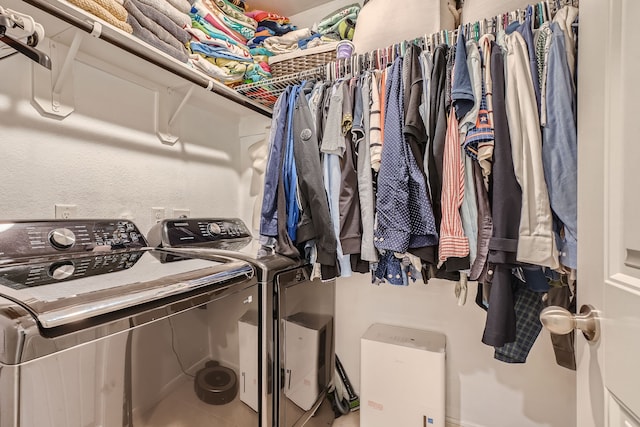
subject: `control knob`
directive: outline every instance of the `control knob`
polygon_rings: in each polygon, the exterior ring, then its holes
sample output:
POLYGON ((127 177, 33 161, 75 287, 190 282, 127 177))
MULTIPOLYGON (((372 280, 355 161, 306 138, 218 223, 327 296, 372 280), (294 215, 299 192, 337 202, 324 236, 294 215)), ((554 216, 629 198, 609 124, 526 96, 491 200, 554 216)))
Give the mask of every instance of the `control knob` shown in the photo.
POLYGON ((55 248, 60 249, 69 249, 75 244, 76 240, 75 234, 70 229, 66 228, 57 228, 50 232, 49 237, 50 242, 55 248))
POLYGON ((213 236, 219 236, 222 232, 222 230, 219 224, 215 223, 209 223, 207 227, 208 232, 213 236))
POLYGON ((75 267, 73 263, 69 262, 63 263, 55 263, 50 266, 49 271, 49 276, 57 280, 61 280, 66 279, 73 275, 75 271, 75 267))

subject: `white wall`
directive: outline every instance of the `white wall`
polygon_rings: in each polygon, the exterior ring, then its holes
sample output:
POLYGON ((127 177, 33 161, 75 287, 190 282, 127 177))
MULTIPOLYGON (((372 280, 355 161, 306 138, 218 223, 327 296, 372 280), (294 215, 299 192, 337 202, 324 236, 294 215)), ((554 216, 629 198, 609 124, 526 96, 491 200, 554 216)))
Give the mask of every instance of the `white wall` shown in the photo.
POLYGON ((523 8, 535 2, 528 0, 504 0, 500 1, 490 0, 464 0, 464 4, 462 14, 462 23, 473 22, 487 18, 490 18, 499 14, 508 12, 523 8))
POLYGON ((466 306, 457 307, 453 282, 433 280, 427 285, 417 282, 408 287, 397 287, 387 284, 379 286, 371 284, 368 276, 356 275, 348 279, 339 279, 336 287, 337 309, 336 320, 337 326, 336 351, 356 388, 359 389, 360 345, 359 339, 372 323, 384 323, 442 332, 447 336, 446 412, 448 419, 459 421, 462 426, 507 427, 526 427, 541 426, 566 427, 575 426, 575 373, 555 364, 549 334, 545 331, 539 336, 525 364, 511 365, 493 359, 493 349, 481 343, 486 315, 475 303, 475 283, 470 285, 466 306))
MULTIPOLYGON (((407 288, 385 285, 378 287, 370 284, 369 276, 356 275, 348 279, 338 279, 336 290, 337 305, 336 324, 336 350, 355 387, 359 390, 360 370, 360 337, 372 323, 378 322, 439 331, 447 335, 447 417, 469 427, 567 427, 576 426, 576 373, 556 365, 548 332, 543 331, 534 346, 525 365, 510 365, 493 359, 493 348, 480 343, 486 315, 475 303, 475 283, 470 283, 468 301, 464 307, 458 307, 453 292, 453 283, 434 279, 428 285, 414 284, 407 288)), ((498 2, 487 0, 465 0, 463 22, 473 21, 526 6, 528 0, 514 0, 498 2)), ((427 19, 424 23, 402 26, 403 38, 423 35, 427 19)), ((394 10, 399 20, 414 11, 404 3, 394 10)), ((392 0, 371 0, 371 4, 378 2, 392 3, 392 0)), ((385 46, 397 41, 390 38, 385 46)))
POLYGON ((78 216, 91 218, 126 216, 133 219, 145 233, 153 223, 150 207, 165 207, 170 217, 172 208, 189 208, 192 216, 225 216, 238 215, 242 196, 239 192, 240 155, 239 119, 215 106, 188 105, 180 117, 181 141, 173 147, 161 144, 154 134, 153 92, 78 62, 74 63, 74 84, 76 110, 65 120, 60 121, 41 117, 30 104, 31 64, 25 57, 18 55, 0 62, 0 147, 3 162, 0 168, 0 219, 39 218, 53 218, 55 203, 77 204, 78 216))

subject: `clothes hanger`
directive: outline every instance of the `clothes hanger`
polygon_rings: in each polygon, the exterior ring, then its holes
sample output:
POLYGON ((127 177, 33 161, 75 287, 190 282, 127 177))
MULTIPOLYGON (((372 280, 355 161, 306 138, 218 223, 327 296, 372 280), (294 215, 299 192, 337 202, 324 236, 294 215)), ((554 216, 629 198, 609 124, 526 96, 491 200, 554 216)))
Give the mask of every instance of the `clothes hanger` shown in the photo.
POLYGON ((33 47, 39 42, 39 36, 37 31, 35 22, 30 16, 20 14, 14 15, 15 12, 8 10, 0 9, 0 41, 4 43, 19 53, 38 63, 46 68, 51 69, 51 60, 49 56, 33 47), (7 31, 13 28, 17 28, 26 29, 29 34, 28 39, 28 45, 19 40, 7 35, 7 31))

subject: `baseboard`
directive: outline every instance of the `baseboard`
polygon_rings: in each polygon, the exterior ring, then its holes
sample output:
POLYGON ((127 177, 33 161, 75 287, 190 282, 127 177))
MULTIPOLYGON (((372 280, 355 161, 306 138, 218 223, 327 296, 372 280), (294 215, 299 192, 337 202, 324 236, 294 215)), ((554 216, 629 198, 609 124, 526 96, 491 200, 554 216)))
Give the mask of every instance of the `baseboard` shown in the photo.
POLYGON ((446 417, 445 424, 446 427, 486 427, 481 425, 464 421, 456 419, 450 417, 446 417))

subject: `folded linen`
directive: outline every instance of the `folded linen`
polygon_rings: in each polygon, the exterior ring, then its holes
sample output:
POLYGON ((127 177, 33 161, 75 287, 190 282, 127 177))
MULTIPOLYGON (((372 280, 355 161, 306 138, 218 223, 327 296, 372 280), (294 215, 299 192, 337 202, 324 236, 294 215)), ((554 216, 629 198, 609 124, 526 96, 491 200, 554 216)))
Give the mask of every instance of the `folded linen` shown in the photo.
POLYGON ((351 19, 356 20, 361 8, 359 4, 355 3, 338 9, 324 17, 318 24, 318 32, 324 33, 329 31, 328 29, 344 19, 348 17, 353 18, 351 19))
POLYGON ((311 32, 309 28, 305 28, 299 30, 293 31, 281 36, 270 37, 263 42, 263 46, 267 49, 276 54, 287 53, 299 49, 298 45, 298 41, 311 37, 311 32))
POLYGON ((353 13, 342 19, 336 23, 329 27, 322 30, 319 29, 318 31, 323 34, 335 33, 340 35, 342 39, 351 39, 355 28, 357 18, 357 14, 353 13), (351 37, 348 36, 348 31, 351 30, 351 37))
POLYGON ((178 51, 182 51, 185 57, 188 53, 184 44, 174 37, 166 30, 148 17, 138 9, 135 3, 137 0, 125 0, 124 6, 129 14, 129 16, 133 16, 139 24, 150 32, 163 42, 171 46, 178 51))
POLYGON ((189 33, 184 29, 180 27, 172 20, 152 7, 140 2, 140 0, 132 0, 134 5, 146 16, 162 27, 183 44, 187 43, 191 38, 189 33))
POLYGON ((274 56, 273 52, 272 52, 265 48, 261 46, 262 47, 251 48, 250 51, 251 55, 255 57, 256 56, 261 56, 259 55, 266 56, 274 56))
POLYGON ((262 27, 263 28, 267 28, 273 31, 275 35, 280 36, 296 30, 297 28, 296 26, 289 24, 280 24, 275 22, 269 21, 261 21, 258 28, 262 27))
POLYGON ((262 64, 254 63, 248 67, 244 74, 244 83, 252 83, 261 81, 272 77, 272 74, 264 69, 261 65, 262 64))
POLYGON ((251 48, 255 48, 261 46, 264 41, 273 36, 258 36, 251 39, 247 41, 247 46, 251 48))
POLYGON ((230 60, 234 61, 245 62, 253 62, 253 58, 234 54, 221 47, 217 47, 197 42, 190 42, 190 50, 194 53, 196 53, 209 58, 217 58, 230 60))
POLYGON ((234 38, 230 36, 225 32, 221 31, 208 22, 205 18, 200 15, 196 14, 192 14, 192 27, 199 29, 211 37, 227 41, 237 46, 244 46, 245 44, 240 42, 234 38))
POLYGON ((247 16, 241 11, 231 4, 224 0, 214 0, 219 9, 223 12, 228 16, 243 22, 250 26, 251 28, 255 29, 258 24, 255 20, 247 16))
POLYGON ((196 0, 192 6, 191 12, 191 16, 196 15, 202 16, 204 19, 206 21, 219 30, 235 40, 240 43, 246 44, 247 39, 240 34, 234 31, 230 28, 215 14, 211 11, 200 1, 196 0))
POLYGON ((182 28, 190 26, 191 21, 190 17, 186 14, 177 9, 172 5, 165 0, 139 0, 143 3, 151 7, 155 8, 159 12, 167 16, 168 17, 182 28))
POLYGON ((277 35, 272 29, 262 26, 258 26, 256 29, 256 36, 260 35, 264 35, 262 34, 257 34, 265 32, 272 36, 277 35))
POLYGON ((281 15, 271 12, 260 10, 254 10, 249 12, 245 12, 245 14, 260 23, 261 22, 266 20, 274 22, 281 24, 286 24, 290 23, 290 19, 281 15))
POLYGON ((191 6, 189 1, 187 0, 167 0, 172 6, 181 12, 185 14, 188 14, 191 6))
POLYGON ((239 8, 244 11, 246 11, 247 8, 245 2, 242 0, 229 0, 229 2, 239 8))
POLYGON ((114 26, 130 34, 134 31, 126 21, 128 13, 127 15, 126 9, 119 4, 114 0, 68 0, 71 4, 75 5, 114 26), (114 9, 119 7, 124 10, 124 19, 118 19, 114 14, 110 12, 110 9, 114 9), (102 5, 107 3, 109 6, 109 10, 102 5))
POLYGON ((226 84, 239 83, 243 81, 243 75, 233 75, 226 70, 213 64, 198 54, 194 54, 189 57, 190 63, 198 70, 213 78, 226 84))
POLYGON ((227 15, 218 7, 214 1, 210 0, 196 0, 196 3, 200 2, 209 11, 213 14, 226 26, 233 31, 239 34, 246 39, 249 39, 253 37, 255 33, 255 27, 231 17, 227 15))
POLYGON ((225 40, 215 38, 211 37, 207 34, 201 30, 197 28, 191 28, 187 30, 191 36, 193 41, 211 46, 216 47, 222 48, 239 57, 250 59, 252 56, 249 50, 245 46, 241 46, 235 45, 225 40))
POLYGON ((133 35, 141 40, 174 58, 182 62, 188 62, 188 56, 185 51, 176 49, 176 48, 160 40, 157 36, 147 29, 141 26, 141 25, 133 15, 128 15, 127 21, 131 26, 133 30, 133 35))

